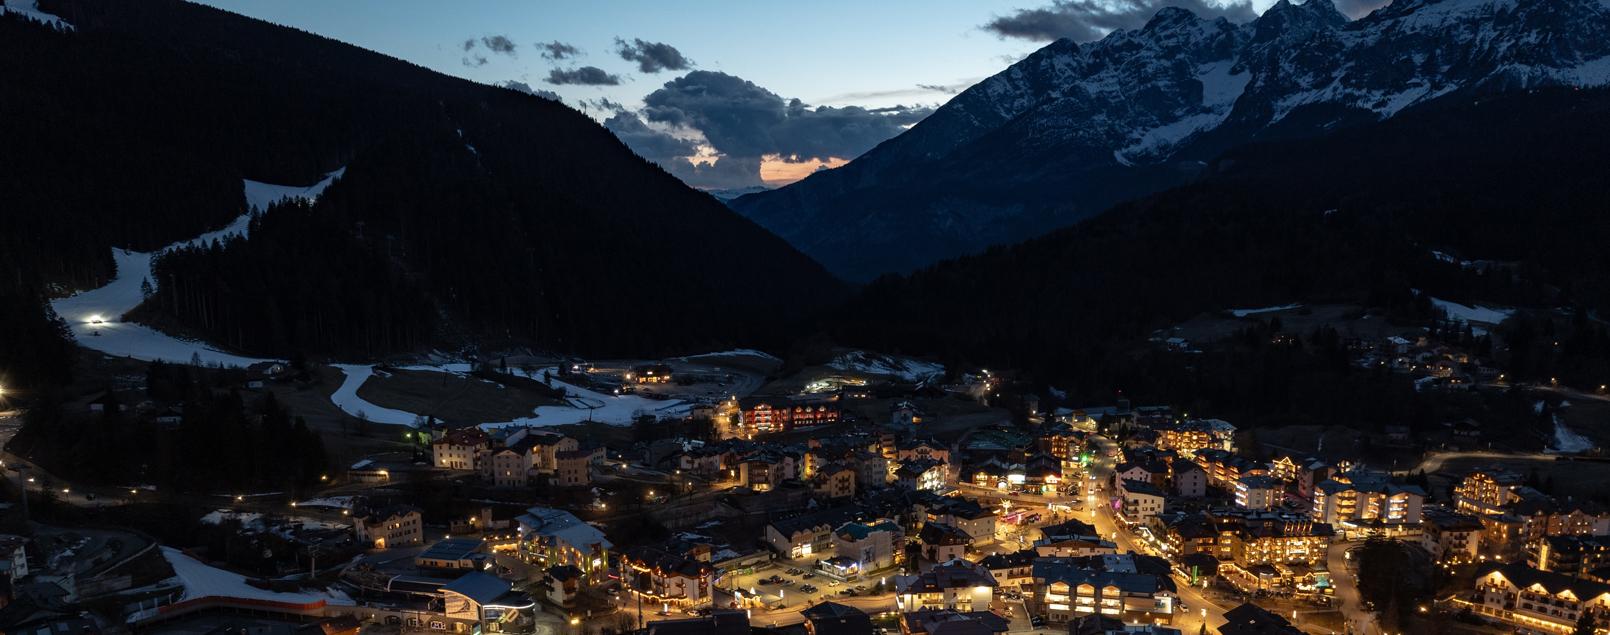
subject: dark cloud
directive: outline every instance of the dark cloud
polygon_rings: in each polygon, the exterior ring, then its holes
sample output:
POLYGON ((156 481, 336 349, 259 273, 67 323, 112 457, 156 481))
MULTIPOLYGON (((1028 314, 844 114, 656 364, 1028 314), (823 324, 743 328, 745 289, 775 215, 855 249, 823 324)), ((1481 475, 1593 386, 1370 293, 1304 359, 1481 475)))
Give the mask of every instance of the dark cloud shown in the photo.
MULTIPOLYGON (((1352 19, 1358 19, 1380 8, 1391 4, 1392 0, 1334 0, 1336 8, 1345 15, 1352 19)), ((1311 1, 1326 1, 1324 0, 1307 0, 1311 1)))
POLYGON ((617 37, 615 41, 618 53, 622 59, 636 62, 641 73, 656 73, 668 70, 674 71, 687 70, 695 64, 670 44, 633 39, 629 42, 617 37))
POLYGON ((536 43, 536 47, 540 50, 540 55, 545 59, 557 61, 572 58, 579 55, 580 51, 576 46, 555 40, 550 42, 542 42, 536 43))
POLYGON ((486 65, 488 63, 488 59, 484 56, 477 54, 470 54, 461 58, 461 63, 467 67, 474 68, 486 65))
POLYGON ((517 44, 508 37, 504 35, 483 36, 479 42, 493 53, 515 56, 517 44))
POLYGON ((618 85, 621 77, 609 73, 595 66, 583 66, 569 69, 551 69, 546 80, 549 84, 560 85, 590 85, 594 86, 611 85, 618 85))
POLYGON ((737 189, 766 184, 759 177, 761 162, 759 157, 733 157, 727 156, 714 161, 701 161, 694 163, 684 160, 673 161, 667 168, 669 172, 691 186, 706 190, 719 189, 737 189))
POLYGON ((473 49, 476 45, 475 39, 471 38, 465 40, 462 45, 463 51, 467 52, 473 49))
POLYGON ((697 144, 691 140, 679 138, 670 134, 650 127, 634 112, 619 111, 605 121, 604 125, 627 145, 640 155, 670 169, 673 162, 688 164, 684 158, 694 155, 697 151, 697 144))
POLYGON ((703 189, 722 189, 739 188, 763 184, 759 177, 761 159, 757 157, 722 157, 717 160, 704 160, 693 162, 688 159, 698 152, 698 144, 694 141, 678 137, 647 125, 635 112, 619 111, 604 122, 605 127, 611 131, 636 153, 657 164, 684 182, 703 189))
POLYGON ((498 85, 501 87, 561 102, 563 101, 562 97, 555 92, 543 89, 537 89, 522 81, 512 80, 508 80, 498 85))
POLYGON ((1203 0, 1053 0, 1049 6, 1019 10, 1011 15, 997 17, 981 27, 1003 38, 1017 38, 1035 41, 1047 41, 1066 38, 1081 42, 1099 39, 1114 30, 1140 28, 1160 9, 1167 7, 1184 8, 1204 18, 1224 17, 1234 22, 1243 22, 1255 18, 1256 14, 1248 0, 1239 0, 1222 5, 1203 0))
POLYGON ((695 71, 669 82, 644 98, 644 115, 651 121, 700 130, 714 149, 726 156, 745 157, 780 156, 796 160, 852 158, 900 132, 932 111, 926 107, 888 109, 875 112, 858 106, 808 108, 800 99, 787 100, 749 81, 719 72, 695 71))

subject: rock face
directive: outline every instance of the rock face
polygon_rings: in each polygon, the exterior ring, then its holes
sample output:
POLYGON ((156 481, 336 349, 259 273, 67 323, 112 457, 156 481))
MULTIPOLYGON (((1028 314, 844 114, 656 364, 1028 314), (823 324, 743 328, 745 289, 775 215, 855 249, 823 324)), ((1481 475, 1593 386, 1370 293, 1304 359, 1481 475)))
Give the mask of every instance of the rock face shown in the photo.
POLYGON ((1351 23, 1327 0, 1311 0, 1299 6, 1283 0, 1246 25, 1202 18, 1180 8, 1164 8, 1139 30, 1115 32, 1092 44, 1057 41, 965 91, 916 126, 839 169, 819 173, 790 186, 735 199, 732 206, 850 280, 866 280, 885 272, 903 272, 992 245, 1024 239, 1095 214, 1117 202, 1183 182, 1222 150, 1249 142, 1308 135, 1387 118, 1417 104, 1469 94, 1553 85, 1602 86, 1610 81, 1610 0, 1401 0, 1351 23))

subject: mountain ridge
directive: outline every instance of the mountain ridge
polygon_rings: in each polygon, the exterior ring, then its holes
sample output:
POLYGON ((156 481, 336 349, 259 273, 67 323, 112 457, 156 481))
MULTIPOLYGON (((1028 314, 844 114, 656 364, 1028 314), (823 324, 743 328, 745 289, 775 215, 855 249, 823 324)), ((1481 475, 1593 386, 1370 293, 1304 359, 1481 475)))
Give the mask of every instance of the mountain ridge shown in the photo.
POLYGON ((1330 129, 1387 119, 1412 106, 1463 94, 1557 85, 1598 86, 1610 83, 1610 43, 1594 35, 1610 29, 1610 6, 1598 0, 1406 0, 1349 23, 1328 0, 1314 0, 1298 5, 1283 1, 1245 25, 1200 18, 1181 8, 1163 9, 1139 29, 1116 31, 1091 44, 1057 41, 963 92, 924 121, 847 164, 774 191, 740 197, 730 204, 848 279, 864 281, 884 272, 908 271, 937 260, 1028 237, 1093 215, 1120 201, 1188 181, 1204 162, 1239 144, 1257 140, 1321 134, 1330 129))
POLYGON ((843 284, 779 238, 636 155, 596 121, 557 102, 452 77, 348 44, 200 5, 169 1, 44 0, 40 6, 77 27, 64 33, 10 16, 0 17, 0 54, 9 64, 0 77, 0 158, 13 167, 0 182, 0 244, 29 289, 92 289, 111 277, 110 247, 146 250, 216 228, 244 213, 241 178, 305 184, 338 167, 347 174, 315 207, 319 225, 342 232, 341 249, 362 256, 365 270, 390 271, 402 293, 391 298, 382 286, 337 299, 306 272, 319 270, 290 244, 313 225, 279 222, 275 232, 216 245, 221 252, 174 260, 168 271, 186 276, 183 298, 156 291, 167 323, 254 355, 382 355, 426 346, 527 345, 563 352, 680 352, 767 337, 808 313, 803 305, 789 304, 767 314, 741 309, 765 301, 778 284, 829 299, 843 295, 843 284), (259 267, 217 267, 233 248, 266 255, 259 267), (339 304, 366 307, 365 319, 340 319, 339 304), (421 321, 437 325, 429 332, 410 326, 395 338, 380 331, 421 321), (240 319, 226 325, 215 319, 222 302, 240 319), (340 350, 331 342, 366 343, 340 350), (392 302, 424 296, 427 302, 392 302))

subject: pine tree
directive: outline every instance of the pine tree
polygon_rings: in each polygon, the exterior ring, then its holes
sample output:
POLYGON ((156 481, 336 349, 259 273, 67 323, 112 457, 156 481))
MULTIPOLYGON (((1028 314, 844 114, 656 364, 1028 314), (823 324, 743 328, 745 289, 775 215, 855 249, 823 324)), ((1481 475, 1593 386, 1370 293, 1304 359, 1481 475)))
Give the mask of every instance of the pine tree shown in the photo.
POLYGON ((1573 635, 1596 635, 1596 621, 1591 611, 1584 608, 1581 613, 1573 631, 1573 635))

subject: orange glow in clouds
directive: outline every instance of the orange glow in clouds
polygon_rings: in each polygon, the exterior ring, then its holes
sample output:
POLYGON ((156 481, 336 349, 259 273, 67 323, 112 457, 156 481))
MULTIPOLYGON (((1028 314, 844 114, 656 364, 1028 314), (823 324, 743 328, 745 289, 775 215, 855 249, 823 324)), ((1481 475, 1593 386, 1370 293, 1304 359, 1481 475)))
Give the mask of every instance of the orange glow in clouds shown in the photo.
POLYGON ((789 161, 778 155, 768 155, 762 158, 760 169, 760 177, 767 185, 778 186, 785 185, 805 178, 817 170, 822 168, 833 169, 849 163, 847 159, 832 157, 825 161, 817 159, 809 159, 797 161, 789 161))

